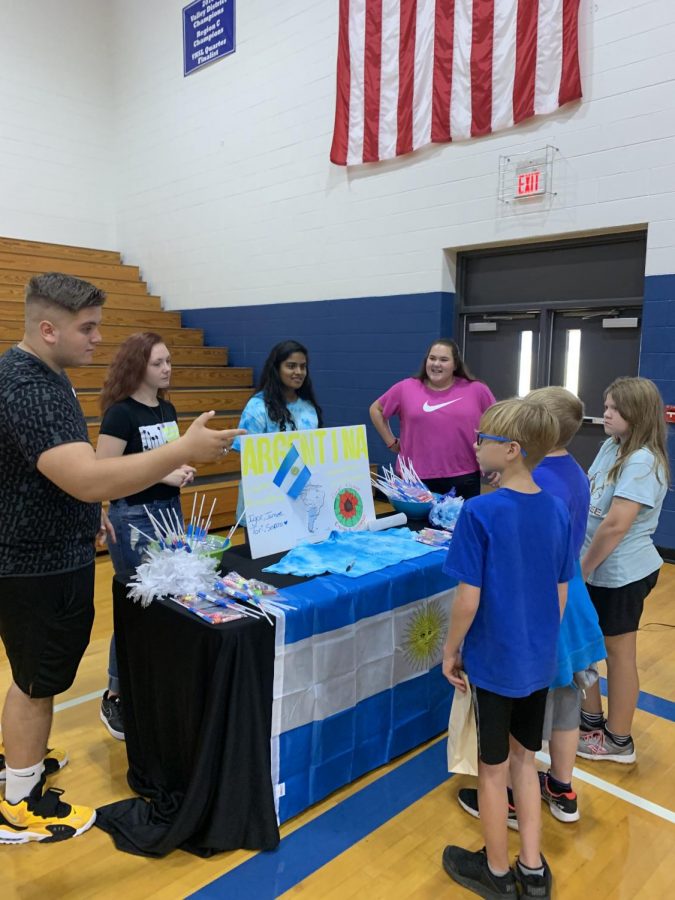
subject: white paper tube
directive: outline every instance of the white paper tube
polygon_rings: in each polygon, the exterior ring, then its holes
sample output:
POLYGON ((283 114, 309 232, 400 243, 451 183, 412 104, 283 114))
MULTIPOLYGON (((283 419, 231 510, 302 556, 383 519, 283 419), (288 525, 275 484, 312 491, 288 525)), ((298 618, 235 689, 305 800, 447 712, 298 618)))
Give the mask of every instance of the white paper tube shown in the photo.
POLYGON ((405 514, 400 512, 393 515, 372 521, 368 522, 367 527, 369 531, 374 532, 394 527, 404 526, 407 522, 407 518, 405 514))

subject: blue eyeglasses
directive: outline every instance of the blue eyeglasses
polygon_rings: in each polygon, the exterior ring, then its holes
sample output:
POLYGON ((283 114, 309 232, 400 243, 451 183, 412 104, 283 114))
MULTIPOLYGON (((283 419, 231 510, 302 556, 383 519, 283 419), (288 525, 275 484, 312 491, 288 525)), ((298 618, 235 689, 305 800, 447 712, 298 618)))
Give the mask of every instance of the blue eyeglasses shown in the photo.
MULTIPOLYGON (((477 432, 476 435, 476 443, 479 447, 484 440, 494 441, 500 443, 519 443, 507 437, 477 432)), ((521 447, 520 451, 524 458, 527 456, 527 452, 521 447)))

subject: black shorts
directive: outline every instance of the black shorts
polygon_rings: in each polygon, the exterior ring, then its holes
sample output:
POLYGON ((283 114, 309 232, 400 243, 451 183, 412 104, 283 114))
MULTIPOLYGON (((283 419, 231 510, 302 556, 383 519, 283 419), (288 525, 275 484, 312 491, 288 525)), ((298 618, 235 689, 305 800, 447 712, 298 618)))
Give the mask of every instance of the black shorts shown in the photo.
POLYGON ((479 759, 484 763, 490 765, 499 765, 507 760, 510 752, 509 737, 511 736, 527 749, 535 752, 541 749, 543 729, 548 688, 542 689, 522 698, 505 697, 472 685, 472 697, 477 729, 479 759))
POLYGON ((23 692, 34 698, 48 698, 63 692, 72 685, 80 662, 89 641, 94 618, 94 585, 95 567, 93 562, 86 567, 70 572, 52 575, 0 578, 0 633, 10 664, 14 681, 23 692))
POLYGON ((644 602, 646 598, 656 585, 659 574, 658 569, 644 578, 620 587, 601 587, 587 584, 590 597, 597 612, 601 629, 604 636, 617 636, 637 631, 644 606, 644 602))

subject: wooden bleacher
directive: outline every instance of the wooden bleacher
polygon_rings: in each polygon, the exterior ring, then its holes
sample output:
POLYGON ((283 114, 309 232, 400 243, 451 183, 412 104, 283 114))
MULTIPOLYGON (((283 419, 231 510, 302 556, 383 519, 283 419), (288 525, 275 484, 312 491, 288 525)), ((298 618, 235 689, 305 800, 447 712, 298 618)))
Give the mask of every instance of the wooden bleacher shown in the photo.
MULTIPOLYGON (((160 333, 171 350, 173 367, 170 397, 179 414, 178 426, 182 433, 195 416, 210 409, 216 410, 213 428, 236 428, 240 412, 253 392, 251 368, 229 366, 227 347, 204 347, 202 330, 181 327, 180 313, 162 310, 160 297, 151 295, 136 266, 123 265, 119 252, 67 246, 0 237, 0 354, 22 338, 24 311, 24 287, 31 276, 51 271, 58 271, 85 279, 106 291, 107 297, 101 330, 103 341, 97 349, 92 365, 70 370, 68 374, 76 389, 87 420, 90 438, 95 446, 100 425, 99 396, 106 369, 124 338, 136 332, 148 329, 160 333)), ((211 526, 216 529, 234 523, 240 457, 232 453, 212 464, 199 466, 195 484, 183 490, 182 500, 186 517, 190 515, 194 492, 206 493, 205 508, 210 509, 213 498, 217 499, 211 526)))

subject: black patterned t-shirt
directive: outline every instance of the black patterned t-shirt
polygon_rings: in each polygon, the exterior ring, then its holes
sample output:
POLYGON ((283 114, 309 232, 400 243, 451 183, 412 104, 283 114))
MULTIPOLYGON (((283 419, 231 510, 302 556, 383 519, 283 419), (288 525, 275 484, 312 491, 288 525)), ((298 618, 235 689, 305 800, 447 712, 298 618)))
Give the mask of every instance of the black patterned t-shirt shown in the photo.
POLYGON ((68 377, 56 373, 37 357, 14 346, 0 358, 0 576, 56 574, 82 568, 94 558, 94 542, 100 523, 100 504, 79 501, 63 491, 41 474, 36 467, 40 455, 53 447, 72 442, 89 442, 85 419, 68 377))

